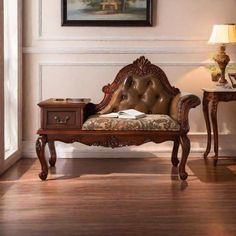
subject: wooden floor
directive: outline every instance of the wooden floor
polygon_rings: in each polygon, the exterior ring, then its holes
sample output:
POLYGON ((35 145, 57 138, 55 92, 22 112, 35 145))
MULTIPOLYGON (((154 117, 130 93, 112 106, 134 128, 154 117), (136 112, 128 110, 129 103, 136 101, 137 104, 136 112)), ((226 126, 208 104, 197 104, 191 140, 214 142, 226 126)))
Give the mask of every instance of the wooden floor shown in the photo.
POLYGON ((0 178, 0 236, 17 236, 45 236, 50 235, 57 236, 64 235, 113 236, 166 235, 175 236, 196 235, 223 236, 236 235, 236 159, 232 158, 221 159, 217 168, 213 167, 211 159, 206 162, 200 158, 190 158, 187 169, 190 175, 187 183, 178 179, 177 170, 171 166, 169 158, 158 158, 135 159, 58 159, 57 167, 50 170, 48 181, 44 182, 40 181, 37 175, 40 168, 38 160, 34 159, 22 159, 0 178))

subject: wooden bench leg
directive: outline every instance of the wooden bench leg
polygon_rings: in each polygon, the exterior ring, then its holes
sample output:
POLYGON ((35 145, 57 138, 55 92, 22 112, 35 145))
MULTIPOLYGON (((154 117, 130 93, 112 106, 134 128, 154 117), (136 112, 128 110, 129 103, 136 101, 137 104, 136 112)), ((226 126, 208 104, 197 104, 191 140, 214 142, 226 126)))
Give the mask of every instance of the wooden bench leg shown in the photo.
POLYGON ((50 156, 49 163, 51 167, 54 167, 56 163, 57 158, 55 146, 54 141, 49 141, 48 143, 50 154, 50 156))
POLYGON ((178 139, 174 141, 174 144, 172 154, 171 161, 173 166, 177 167, 179 163, 178 156, 178 152, 180 141, 179 139, 178 139))
POLYGON ((40 171, 39 176, 41 180, 45 180, 47 179, 48 171, 48 167, 45 157, 45 148, 47 141, 47 137, 45 136, 41 136, 37 139, 36 144, 36 152, 39 160, 41 164, 41 173, 40 171))
POLYGON ((186 180, 188 176, 188 175, 185 169, 186 164, 187 160, 190 150, 190 141, 188 137, 187 138, 187 134, 183 134, 185 135, 181 135, 180 140, 180 141, 182 148, 182 156, 181 161, 179 167, 179 175, 181 179, 182 180, 186 180))

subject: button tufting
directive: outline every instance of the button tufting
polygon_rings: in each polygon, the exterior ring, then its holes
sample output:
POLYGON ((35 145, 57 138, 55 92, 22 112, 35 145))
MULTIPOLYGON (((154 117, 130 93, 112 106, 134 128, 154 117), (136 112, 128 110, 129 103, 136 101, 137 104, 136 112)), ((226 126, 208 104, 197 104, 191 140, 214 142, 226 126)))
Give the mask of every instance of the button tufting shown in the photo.
POLYGON ((123 100, 127 99, 127 95, 122 95, 121 98, 123 100))
POLYGON ((151 114, 152 114, 152 112, 150 110, 146 113, 151 114))
POLYGON ((151 85, 152 81, 150 80, 148 80, 147 83, 148 86, 151 85))
POLYGON ((130 88, 134 83, 132 76, 131 76, 129 77, 128 78, 128 84, 130 88))

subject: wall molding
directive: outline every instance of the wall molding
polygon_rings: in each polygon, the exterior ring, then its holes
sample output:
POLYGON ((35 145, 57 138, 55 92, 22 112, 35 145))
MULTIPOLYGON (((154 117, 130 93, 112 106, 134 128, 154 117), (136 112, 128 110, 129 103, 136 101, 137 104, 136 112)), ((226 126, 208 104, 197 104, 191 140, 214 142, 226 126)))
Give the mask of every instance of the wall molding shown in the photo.
POLYGON ((38 39, 40 39, 43 35, 42 30, 43 32, 43 27, 42 16, 43 18, 42 13, 43 15, 42 8, 42 0, 38 0, 38 20, 37 35, 38 39))
POLYGON ((173 47, 169 46, 149 47, 24 47, 23 49, 23 53, 26 54, 140 54, 138 55, 147 54, 200 54, 204 53, 204 54, 215 51, 215 46, 206 45, 206 46, 178 46, 173 47))
MULTIPOLYGON (((63 62, 49 61, 43 61, 38 64, 40 68, 41 69, 46 66, 123 66, 127 65, 131 63, 130 61, 85 61, 78 62, 70 61, 72 62, 67 62, 61 61, 63 62)), ((196 66, 203 66, 210 65, 215 62, 209 61, 204 62, 198 61, 160 61, 162 62, 156 61, 151 62, 159 66, 185 66, 189 67, 196 66)))
MULTIPOLYGON (((92 67, 96 66, 100 67, 104 67, 109 66, 107 67, 116 66, 124 66, 130 64, 130 61, 121 61, 123 62, 117 61, 86 61, 78 62, 70 61, 72 62, 67 62, 61 61, 63 62, 53 61, 43 61, 38 63, 38 102, 42 101, 43 97, 42 98, 43 76, 43 68, 47 66, 55 67, 70 66, 85 66, 92 67)), ((205 62, 197 61, 193 62, 187 61, 183 61, 155 62, 156 61, 152 62, 152 63, 157 65, 161 67, 161 66, 165 67, 197 67, 210 65, 214 62, 210 61, 205 62)))
MULTIPOLYGON (((58 67, 67 66, 85 66, 92 67, 97 66, 101 67, 110 66, 124 66, 130 64, 130 60, 129 62, 123 61, 124 62, 116 61, 97 61, 77 62, 60 62, 52 61, 48 62, 44 61, 45 62, 39 62, 38 65, 38 102, 42 101, 42 92, 43 83, 42 85, 43 79, 43 68, 47 66, 55 67, 60 66, 58 67)), ((212 63, 211 61, 205 62, 196 61, 194 62, 184 61, 160 62, 155 62, 154 60, 153 64, 156 64, 160 66, 177 67, 177 66, 184 67, 197 67, 211 65, 212 63)))
POLYGON ((137 41, 160 41, 189 42, 189 41, 196 42, 207 42, 208 39, 199 37, 190 37, 176 36, 172 37, 168 36, 161 36, 157 37, 155 36, 151 37, 135 36, 105 36, 87 37, 83 36, 77 37, 71 36, 73 37, 62 37, 56 36, 58 37, 47 36, 43 35, 43 0, 38 0, 38 19, 37 36, 36 40, 39 41, 89 41, 93 42, 98 41, 100 42, 105 41, 137 41))
POLYGON ((84 37, 74 37, 48 37, 42 36, 42 26, 40 26, 38 30, 41 33, 38 33, 37 41, 64 41, 62 42, 69 41, 67 42, 76 41, 97 42, 125 42, 133 41, 140 42, 140 41, 145 42, 163 42, 161 41, 170 42, 204 42, 206 43, 208 39, 191 37, 187 37, 175 36, 176 37, 165 36, 155 37, 157 36, 150 37, 126 36, 108 36, 84 37))

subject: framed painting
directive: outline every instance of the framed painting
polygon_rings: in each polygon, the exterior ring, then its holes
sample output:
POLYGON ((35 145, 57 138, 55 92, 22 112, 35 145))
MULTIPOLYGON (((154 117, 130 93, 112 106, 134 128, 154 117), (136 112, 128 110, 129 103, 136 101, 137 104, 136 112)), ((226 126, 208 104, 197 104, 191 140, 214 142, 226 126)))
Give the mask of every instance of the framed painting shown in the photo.
POLYGON ((152 26, 152 0, 62 0, 62 26, 152 26))
POLYGON ((228 75, 229 77, 233 88, 236 88, 236 73, 228 73, 228 75))

